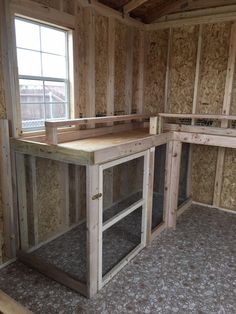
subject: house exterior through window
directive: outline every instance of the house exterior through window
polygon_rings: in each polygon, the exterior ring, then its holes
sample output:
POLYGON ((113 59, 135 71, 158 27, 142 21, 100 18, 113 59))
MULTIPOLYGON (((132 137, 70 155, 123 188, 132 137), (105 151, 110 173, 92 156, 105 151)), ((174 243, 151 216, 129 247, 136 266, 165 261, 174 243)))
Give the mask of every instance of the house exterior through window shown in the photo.
POLYGON ((68 41, 68 32, 65 30, 22 18, 16 17, 15 22, 17 57, 19 80, 20 101, 22 130, 24 131, 44 129, 45 120, 66 119, 70 117, 69 102, 69 78, 68 41))

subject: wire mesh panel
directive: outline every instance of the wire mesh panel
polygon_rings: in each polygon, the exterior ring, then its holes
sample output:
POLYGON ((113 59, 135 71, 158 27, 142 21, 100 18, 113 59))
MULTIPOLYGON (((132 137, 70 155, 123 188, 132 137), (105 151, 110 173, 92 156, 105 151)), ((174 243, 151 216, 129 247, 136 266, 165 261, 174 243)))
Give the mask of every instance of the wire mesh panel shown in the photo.
POLYGON ((188 172, 189 158, 190 144, 186 143, 183 143, 182 146, 181 160, 180 171, 179 190, 178 199, 178 206, 179 206, 188 199, 187 185, 188 181, 188 172))
POLYGON ((166 150, 166 145, 162 145, 155 148, 155 152, 154 173, 153 196, 152 220, 152 230, 154 229, 164 221, 164 198, 165 176, 165 172, 166 150))
POLYGON ((142 216, 142 206, 103 232, 103 242, 102 259, 103 257, 102 273, 103 277, 105 275, 124 258, 138 246, 141 242, 142 216))
POLYGON ((24 249, 21 244, 21 249, 40 265, 41 262, 54 267, 74 278, 86 284, 87 269, 86 234, 86 185, 85 166, 77 166, 47 159, 25 155, 24 159, 26 195, 26 204, 25 208, 26 212, 25 222, 25 226, 20 225, 20 229, 25 228, 25 233, 27 234, 28 244, 24 249))
POLYGON ((103 173, 103 220, 104 222, 110 219, 114 216, 118 214, 136 202, 142 199, 143 185, 144 158, 143 156, 142 157, 136 158, 109 168, 105 169, 103 173))
POLYGON ((148 152, 143 152, 135 155, 123 158, 100 166, 100 185, 103 189, 102 198, 100 201, 100 211, 99 262, 99 283, 100 287, 110 279, 117 272, 141 249, 145 246, 146 236, 146 209, 147 205, 146 184, 148 176, 148 160, 147 156, 148 152))

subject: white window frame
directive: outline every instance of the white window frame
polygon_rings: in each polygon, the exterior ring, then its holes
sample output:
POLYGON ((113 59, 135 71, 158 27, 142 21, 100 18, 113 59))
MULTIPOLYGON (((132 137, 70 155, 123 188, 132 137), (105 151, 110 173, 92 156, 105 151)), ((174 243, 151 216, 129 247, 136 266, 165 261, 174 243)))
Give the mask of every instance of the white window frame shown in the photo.
MULTIPOLYGON (((72 101, 73 97, 72 90, 71 86, 73 82, 72 76, 70 72, 73 71, 73 64, 70 59, 73 60, 71 47, 72 39, 72 31, 67 28, 56 25, 51 24, 41 20, 36 20, 28 17, 22 16, 15 14, 14 17, 14 21, 17 19, 31 23, 36 25, 43 26, 57 30, 65 31, 66 35, 66 56, 65 54, 66 62, 66 77, 65 79, 50 77, 38 76, 22 75, 18 73, 18 92, 19 90, 19 80, 22 79, 37 81, 38 80, 43 81, 43 83, 52 81, 55 82, 59 82, 66 83, 67 86, 66 91, 66 101, 63 103, 67 103, 66 110, 66 118, 71 118, 73 114, 72 105, 74 102, 72 101)), ((40 128, 35 127, 35 128, 24 129, 23 133, 28 133, 40 131, 44 131, 44 127, 38 127, 40 128)), ((19 96, 19 112, 21 112, 21 102, 19 96)), ((22 119, 20 114, 20 121, 21 133, 22 131, 22 119)), ((42 57, 43 52, 39 49, 40 56, 42 57)), ((24 50, 35 51, 30 49, 26 49, 24 50)), ((15 45, 17 51, 17 48, 21 48, 15 45)), ((45 105, 45 101, 41 103, 45 105)), ((45 98, 45 93, 44 96, 45 98)))
POLYGON ((45 136, 45 130, 26 132, 23 133, 21 127, 21 113, 19 92, 18 73, 17 67, 16 44, 15 27, 14 23, 15 17, 20 17, 34 21, 42 22, 42 23, 60 28, 68 31, 69 37, 69 67, 70 71, 69 75, 70 87, 70 104, 71 118, 78 117, 78 108, 73 105, 78 103, 78 93, 74 86, 74 82, 77 81, 78 73, 78 58, 76 38, 78 38, 78 25, 75 14, 69 14, 60 10, 46 7, 36 2, 27 2, 27 6, 23 0, 23 2, 12 1, 10 2, 6 2, 5 13, 6 18, 3 26, 6 32, 5 44, 3 46, 6 63, 3 64, 6 66, 7 78, 6 80, 9 85, 9 92, 7 95, 9 103, 8 110, 8 117, 11 122, 10 127, 10 135, 17 138, 22 137, 27 137, 37 135, 45 136))

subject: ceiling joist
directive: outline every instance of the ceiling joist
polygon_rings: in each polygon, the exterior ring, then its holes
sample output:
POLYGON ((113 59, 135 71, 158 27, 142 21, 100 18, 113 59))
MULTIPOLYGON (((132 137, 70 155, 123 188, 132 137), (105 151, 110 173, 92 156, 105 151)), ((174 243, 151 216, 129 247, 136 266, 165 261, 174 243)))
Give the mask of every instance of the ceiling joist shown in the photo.
POLYGON ((164 16, 178 12, 183 12, 195 10, 200 9, 212 8, 220 6, 227 5, 236 4, 236 0, 212 0, 211 2, 204 0, 178 0, 172 1, 174 0, 170 0, 165 2, 162 6, 156 8, 151 14, 147 14, 145 18, 145 22, 147 23, 151 23, 157 21, 160 17, 164 16))
POLYGON ((178 0, 174 1, 172 0, 168 0, 161 6, 155 10, 150 14, 148 14, 145 18, 145 22, 147 23, 151 23, 161 17, 165 15, 171 14, 171 13, 176 11, 177 10, 182 10, 188 7, 188 1, 186 0, 178 0))
POLYGON ((130 2, 123 7, 123 12, 126 14, 132 11, 143 4, 149 0, 131 0, 130 2))

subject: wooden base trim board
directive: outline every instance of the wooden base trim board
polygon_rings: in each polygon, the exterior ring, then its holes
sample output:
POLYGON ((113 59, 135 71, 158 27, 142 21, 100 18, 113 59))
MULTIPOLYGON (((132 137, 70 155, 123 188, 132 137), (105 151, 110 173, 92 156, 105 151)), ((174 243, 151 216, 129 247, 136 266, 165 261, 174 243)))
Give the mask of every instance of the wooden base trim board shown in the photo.
POLYGON ((225 208, 219 207, 212 205, 202 203, 193 201, 192 202, 193 205, 197 205, 213 209, 215 209, 226 212, 232 214, 236 214, 236 210, 233 210, 225 208))
POLYGON ((4 314, 14 314, 12 313, 19 314, 33 314, 33 312, 32 312, 17 302, 12 298, 6 294, 1 290, 0 291, 0 312, 4 314))
POLYGON ((60 269, 54 265, 52 265, 46 262, 42 259, 40 258, 24 252, 22 251, 18 251, 17 255, 20 261, 29 266, 36 269, 37 270, 48 277, 82 294, 82 295, 87 297, 87 286, 86 284, 81 282, 77 279, 73 277, 69 274, 60 269))
POLYGON ((189 209, 193 202, 191 198, 189 199, 188 199, 182 204, 178 207, 177 212, 177 218, 182 215, 185 211, 189 209))
POLYGON ((85 220, 84 218, 83 220, 82 220, 78 223, 74 224, 71 226, 64 229, 56 234, 57 235, 52 236, 46 240, 34 246, 27 250, 27 253, 31 253, 43 246, 56 239, 68 232, 77 227, 86 221, 85 220))
POLYGON ((16 258, 14 258, 6 262, 4 262, 4 263, 0 265, 0 270, 8 266, 13 263, 18 259, 16 258))
POLYGON ((145 246, 145 245, 141 243, 134 249, 124 258, 108 273, 104 276, 101 285, 100 289, 101 288, 107 284, 118 272, 134 258, 145 246))
POLYGON ((155 229, 151 231, 150 243, 165 230, 166 230, 167 226, 168 225, 164 222, 162 223, 155 228, 155 229))

